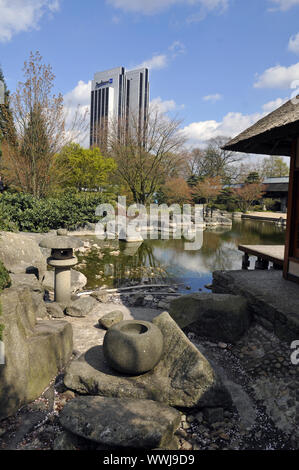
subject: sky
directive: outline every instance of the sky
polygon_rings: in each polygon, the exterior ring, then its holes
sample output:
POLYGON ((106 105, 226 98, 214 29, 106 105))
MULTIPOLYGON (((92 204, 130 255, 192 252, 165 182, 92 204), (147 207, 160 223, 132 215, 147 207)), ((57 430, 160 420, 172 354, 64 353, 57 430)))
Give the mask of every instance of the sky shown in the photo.
POLYGON ((39 51, 45 62, 51 64, 55 75, 55 92, 63 93, 67 107, 71 113, 77 105, 89 106, 90 96, 90 83, 95 72, 121 66, 131 69, 140 66, 148 66, 150 70, 150 99, 164 111, 180 118, 190 146, 204 145, 209 139, 219 135, 233 137, 279 106, 299 90, 299 0, 76 0, 0 0, 0 63, 9 89, 14 92, 18 82, 22 80, 22 68, 31 51, 39 51))

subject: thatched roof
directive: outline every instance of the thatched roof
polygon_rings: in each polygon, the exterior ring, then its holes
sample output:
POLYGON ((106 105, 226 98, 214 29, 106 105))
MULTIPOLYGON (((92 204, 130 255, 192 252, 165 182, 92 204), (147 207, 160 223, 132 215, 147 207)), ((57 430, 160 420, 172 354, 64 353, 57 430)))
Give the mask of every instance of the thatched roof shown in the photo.
POLYGON ((227 143, 224 147, 225 150, 231 150, 240 152, 262 154, 273 155, 290 156, 292 142, 295 137, 299 137, 299 104, 293 104, 291 100, 286 103, 268 115, 227 143))

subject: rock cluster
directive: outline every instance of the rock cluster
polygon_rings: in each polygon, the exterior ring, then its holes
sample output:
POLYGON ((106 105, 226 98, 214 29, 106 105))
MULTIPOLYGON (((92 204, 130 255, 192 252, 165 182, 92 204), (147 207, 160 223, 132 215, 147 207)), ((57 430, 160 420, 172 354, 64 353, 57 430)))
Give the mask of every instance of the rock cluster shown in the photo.
POLYGON ((69 361, 73 347, 72 327, 67 321, 40 319, 41 314, 40 305, 44 305, 41 294, 32 291, 27 287, 20 286, 3 290, 0 298, 2 309, 1 322, 4 326, 3 337, 5 348, 5 366, 0 366, 1 381, 0 396, 0 420, 16 412, 20 406, 37 398, 57 374, 69 361))
POLYGON ((163 336, 164 348, 162 358, 154 369, 142 375, 130 376, 116 372, 107 365, 101 346, 92 348, 68 366, 64 380, 66 387, 84 396, 78 401, 73 401, 64 408, 61 421, 63 427, 79 436, 102 444, 128 447, 159 448, 175 449, 179 445, 173 434, 180 422, 180 414, 171 407, 196 408, 231 407, 231 398, 211 364, 206 359, 193 345, 178 326, 171 318, 168 313, 164 312, 153 320, 154 325, 159 328, 163 336), (128 412, 128 408, 137 413, 134 417, 128 412), (87 426, 93 415, 94 424, 87 426), (89 418, 88 410, 93 410, 89 418), (131 424, 131 415, 135 425, 131 424), (160 420, 165 418, 163 426, 160 420))

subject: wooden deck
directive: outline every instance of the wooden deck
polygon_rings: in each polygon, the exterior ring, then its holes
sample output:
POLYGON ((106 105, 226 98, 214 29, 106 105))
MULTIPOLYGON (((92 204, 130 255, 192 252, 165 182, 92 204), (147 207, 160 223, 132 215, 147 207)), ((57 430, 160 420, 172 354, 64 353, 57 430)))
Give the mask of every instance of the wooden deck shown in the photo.
POLYGON ((259 262, 265 262, 265 267, 260 269, 267 269, 267 263, 272 262, 276 266, 283 266, 284 261, 285 245, 239 245, 238 249, 246 254, 243 260, 243 268, 247 269, 248 266, 249 256, 256 256, 259 262))
POLYGON ((286 225, 287 221, 287 214, 283 213, 267 212, 249 212, 245 214, 243 214, 242 219, 248 219, 264 221, 271 222, 279 223, 283 225, 286 225))

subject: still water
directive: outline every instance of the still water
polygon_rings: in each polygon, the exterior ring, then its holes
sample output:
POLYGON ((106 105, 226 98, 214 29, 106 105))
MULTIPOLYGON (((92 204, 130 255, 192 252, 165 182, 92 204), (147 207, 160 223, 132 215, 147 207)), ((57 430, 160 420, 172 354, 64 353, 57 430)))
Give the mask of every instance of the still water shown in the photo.
MULTIPOLYGON (((133 283, 140 283, 148 281, 156 283, 163 280, 181 283, 180 291, 186 291, 186 285, 190 291, 206 290, 204 286, 212 282, 212 272, 216 270, 232 270, 241 269, 242 254, 238 249, 238 244, 267 245, 283 245, 285 240, 285 229, 269 222, 246 220, 234 222, 232 228, 221 228, 203 231, 203 245, 201 249, 196 251, 185 251, 185 240, 145 240, 140 246, 116 241, 102 241, 94 237, 85 237, 102 248, 100 257, 95 249, 87 255, 79 258, 82 264, 79 269, 88 277, 87 289, 94 288, 104 284, 110 287, 124 286, 133 283)), ((250 262, 253 268, 254 259, 250 262)))

